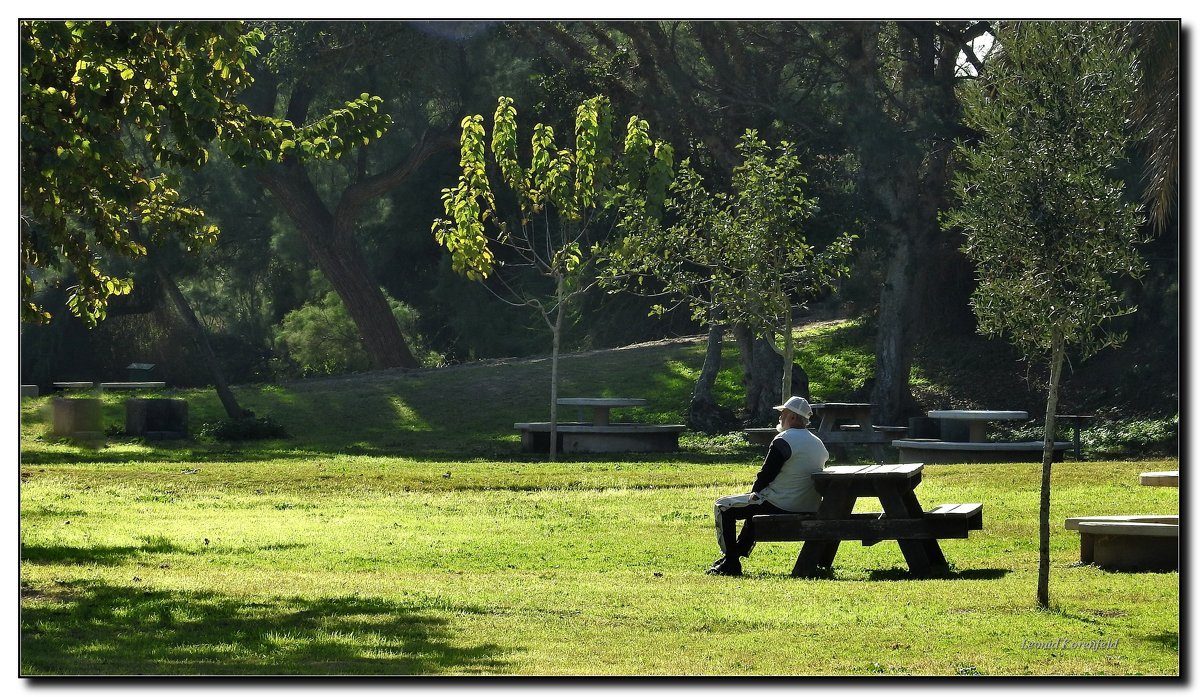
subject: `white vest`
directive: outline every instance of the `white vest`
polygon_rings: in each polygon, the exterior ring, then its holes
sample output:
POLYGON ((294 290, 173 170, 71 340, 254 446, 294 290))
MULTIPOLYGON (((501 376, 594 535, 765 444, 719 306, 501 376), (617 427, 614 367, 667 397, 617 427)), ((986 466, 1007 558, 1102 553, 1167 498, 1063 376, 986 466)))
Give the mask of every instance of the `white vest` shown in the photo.
POLYGON ((822 471, 829 457, 828 451, 819 438, 805 428, 791 428, 777 435, 775 439, 783 439, 791 449, 791 456, 784 462, 779 473, 771 483, 760 492, 760 496, 779 508, 793 512, 816 512, 822 499, 813 486, 811 474, 822 471))

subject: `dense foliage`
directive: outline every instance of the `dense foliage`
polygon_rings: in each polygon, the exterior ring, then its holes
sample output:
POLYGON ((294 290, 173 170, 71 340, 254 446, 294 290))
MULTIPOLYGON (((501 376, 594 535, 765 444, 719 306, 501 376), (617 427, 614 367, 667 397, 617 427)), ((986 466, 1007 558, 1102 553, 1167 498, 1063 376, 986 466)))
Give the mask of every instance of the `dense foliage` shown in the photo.
MULTIPOLYGON (((571 130, 580 103, 604 94, 613 113, 638 114, 654 123, 654 137, 685 158, 711 191, 730 191, 740 135, 753 128, 769 143, 790 142, 806 179, 802 196, 819 201, 820 212, 802 222, 810 244, 821 249, 848 229, 859 235, 846 277, 813 310, 858 317, 878 360, 862 370, 858 393, 839 397, 877 400, 883 355, 895 356, 892 384, 915 379, 903 356, 947 350, 976 329, 968 298, 976 283, 957 236, 937 230, 936 215, 947 208, 950 141, 978 137, 962 120, 955 89, 987 74, 997 56, 959 50, 994 29, 988 21, 841 22, 688 20, 648 22, 29 22, 22 25, 22 183, 55 182, 64 224, 43 219, 47 193, 22 186, 21 247, 26 319, 71 302, 96 328, 62 312, 49 325, 22 325, 22 380, 121 379, 129 362, 154 361, 173 385, 204 384, 212 378, 146 257, 161 261, 207 331, 217 360, 233 383, 295 376, 275 329, 290 312, 318 305, 332 286, 358 329, 344 347, 348 356, 370 341, 371 366, 401 365, 412 330, 445 362, 542 353, 551 342, 552 329, 535 314, 495 302, 486 286, 461 277, 427 225, 446 213, 438 192, 462 172, 457 143, 463 115, 490 112, 501 93, 524 105, 521 117, 557 132, 557 143, 540 132, 535 163, 533 133, 489 129, 482 146, 499 137, 525 176, 536 169, 557 180, 559 195, 604 175, 605 162, 567 172, 560 151, 602 152, 601 139, 580 141, 571 130), (146 192, 119 193, 112 187, 142 180, 156 185, 151 212, 181 219, 145 225, 137 206, 146 192), (398 329, 387 296, 414 308, 416 327, 398 329), (117 202, 102 232, 82 213, 117 202), (178 90, 146 90, 146 79, 167 85, 174 75, 178 90), (375 331, 385 318, 395 332, 375 331), (125 256, 138 244, 148 255, 125 256)), ((1113 293, 1139 313, 1108 321, 1111 333, 1129 335, 1129 347, 1103 349, 1093 361, 1068 363, 1065 391, 1094 412, 1116 405, 1156 419, 1174 413, 1178 371, 1178 220, 1168 211, 1162 234, 1142 250, 1149 267, 1142 280, 1115 281, 1113 293)), ((612 346, 702 331, 685 308, 648 318, 652 298, 588 293, 567 306, 561 333, 563 351, 612 346)), ((1146 120, 1152 85, 1170 94, 1172 22, 1129 23, 1141 106, 1131 114, 1146 120)), ((549 283, 508 248, 495 248, 495 261, 515 290, 546 293, 549 283)), ((499 208, 516 231, 521 193, 508 187, 498 161, 486 164, 499 208)), ((1171 162, 1131 148, 1133 159, 1111 174, 1139 197, 1144 166, 1171 162)), ((780 367, 743 363, 746 398, 780 367)), ((1169 111, 1154 111, 1154 149, 1170 155, 1169 111)), ((929 390, 914 385, 908 412, 931 407, 929 390)), ((599 226, 579 250, 581 262, 609 229, 599 226)), ((653 275, 645 287, 655 293, 676 276, 653 275)), ((800 366, 811 372, 815 357, 801 353, 800 366)))
POLYGON ((273 161, 292 153, 304 158, 340 157, 351 140, 367 141, 382 134, 390 119, 378 111, 378 101, 365 94, 322 118, 300 126, 272 116, 255 115, 234 99, 254 82, 249 70, 263 33, 236 22, 116 22, 30 21, 21 23, 21 243, 23 320, 48 322, 51 314, 34 301, 35 275, 48 268, 72 273, 76 283, 66 301, 70 311, 91 326, 105 317, 108 297, 131 292, 131 279, 108 274, 100 254, 134 257, 146 254, 147 241, 175 237, 192 249, 212 240, 219 230, 180 191, 172 170, 204 166, 214 140, 238 163, 273 161))

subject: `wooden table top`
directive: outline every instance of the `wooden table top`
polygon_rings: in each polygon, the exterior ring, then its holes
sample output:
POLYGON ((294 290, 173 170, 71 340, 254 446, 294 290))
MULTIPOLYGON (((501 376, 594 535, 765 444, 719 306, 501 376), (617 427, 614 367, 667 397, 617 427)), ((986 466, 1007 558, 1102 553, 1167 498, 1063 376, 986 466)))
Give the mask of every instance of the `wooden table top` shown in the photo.
POLYGON ((903 464, 869 465, 861 466, 832 466, 813 474, 814 481, 819 478, 828 480, 841 479, 910 479, 920 474, 923 469, 923 463, 907 463, 903 464))

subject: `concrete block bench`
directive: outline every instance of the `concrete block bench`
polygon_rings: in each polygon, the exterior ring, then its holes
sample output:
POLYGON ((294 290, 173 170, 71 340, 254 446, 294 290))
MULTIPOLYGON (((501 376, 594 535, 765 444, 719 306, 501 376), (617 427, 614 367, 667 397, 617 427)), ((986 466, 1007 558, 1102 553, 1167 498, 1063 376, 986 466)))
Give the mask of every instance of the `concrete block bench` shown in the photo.
POLYGON ((1102 568, 1119 571, 1170 571, 1179 569, 1179 520, 1177 515, 1147 516, 1098 516, 1067 518, 1066 528, 1080 532, 1081 547, 1080 562, 1087 564, 1094 563, 1102 568))
MULTIPOLYGON (((565 453, 665 452, 678 451, 679 434, 686 430, 685 425, 621 424, 595 425, 588 423, 565 422, 557 425, 558 451, 565 453)), ((514 428, 521 432, 523 452, 549 452, 550 422, 514 423, 514 428)))
POLYGON ((1145 472, 1140 474, 1139 479, 1141 485, 1150 486, 1156 486, 1179 487, 1179 471, 1163 471, 1161 472, 1145 472))
POLYGON ((53 435, 85 439, 100 439, 104 437, 102 422, 102 403, 100 399, 90 398, 55 398, 52 403, 53 435))
POLYGON ((125 401, 125 430, 127 435, 144 437, 149 440, 184 439, 189 438, 188 413, 188 405, 185 399, 155 398, 132 398, 125 401))
MULTIPOLYGON (((931 463, 988 462, 1041 462, 1043 443, 1039 441, 1011 442, 964 442, 929 439, 901 439, 891 441, 892 446, 899 450, 899 462, 904 463, 922 462, 927 464, 931 463)), ((1070 442, 1055 442, 1053 461, 1058 462, 1063 461, 1063 453, 1072 446, 1070 442)))

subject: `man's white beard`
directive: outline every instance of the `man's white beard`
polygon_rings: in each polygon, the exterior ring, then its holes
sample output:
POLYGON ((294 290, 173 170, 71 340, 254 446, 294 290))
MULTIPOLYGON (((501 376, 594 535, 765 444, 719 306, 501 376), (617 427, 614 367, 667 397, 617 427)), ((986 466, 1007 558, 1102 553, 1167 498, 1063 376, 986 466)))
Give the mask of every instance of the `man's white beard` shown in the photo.
POLYGON ((781 433, 787 430, 784 426, 782 422, 777 423, 777 432, 781 433))

